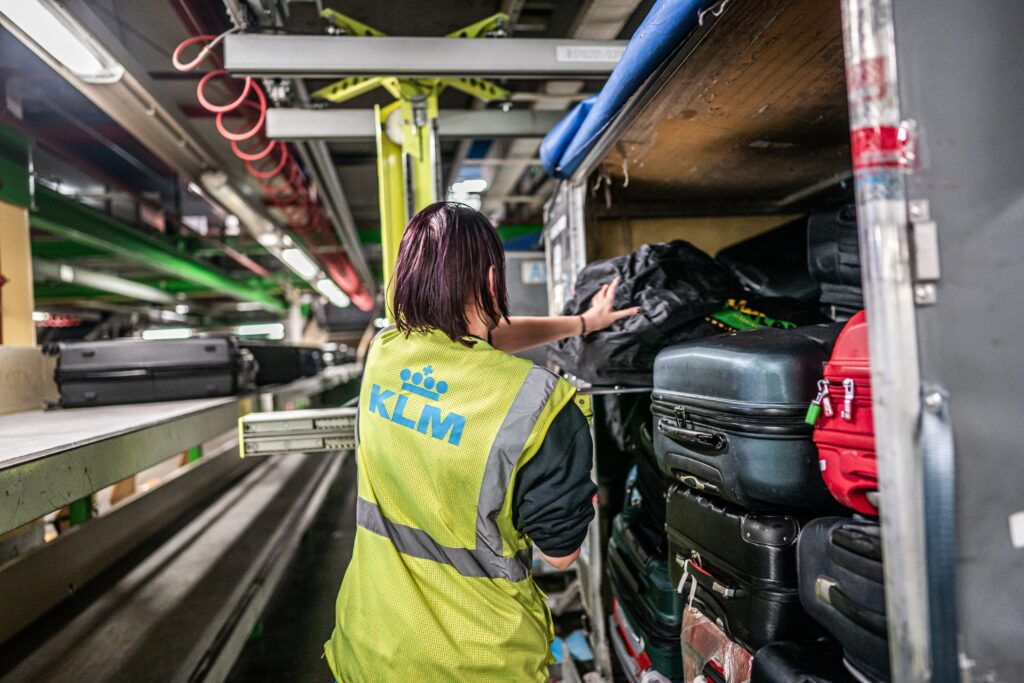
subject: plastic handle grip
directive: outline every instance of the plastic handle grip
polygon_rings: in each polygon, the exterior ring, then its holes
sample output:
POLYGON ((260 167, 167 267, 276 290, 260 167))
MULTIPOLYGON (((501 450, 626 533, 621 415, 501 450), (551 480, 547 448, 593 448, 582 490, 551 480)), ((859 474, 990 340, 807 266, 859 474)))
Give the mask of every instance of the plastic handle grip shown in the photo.
POLYGON ((673 440, 702 449, 717 451, 723 450, 727 444, 727 440, 724 434, 698 431, 684 428, 675 424, 669 419, 663 418, 658 421, 658 431, 673 440))

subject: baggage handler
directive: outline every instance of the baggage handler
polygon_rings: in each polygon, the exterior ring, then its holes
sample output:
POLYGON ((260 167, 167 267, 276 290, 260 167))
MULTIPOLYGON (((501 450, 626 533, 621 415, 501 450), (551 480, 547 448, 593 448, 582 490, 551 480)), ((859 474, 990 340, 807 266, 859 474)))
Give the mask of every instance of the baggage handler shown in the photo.
POLYGON ((547 318, 509 318, 503 246, 487 218, 465 205, 443 202, 427 207, 412 219, 402 238, 392 285, 396 326, 378 333, 367 354, 359 404, 357 530, 353 554, 336 602, 336 626, 324 650, 335 678, 344 683, 411 681, 547 681, 554 626, 544 596, 531 577, 532 549, 536 545, 543 559, 557 568, 567 568, 577 557, 593 515, 592 446, 588 423, 568 381, 509 353, 577 334, 599 330, 639 309, 614 310, 615 281, 603 288, 585 315, 547 318))

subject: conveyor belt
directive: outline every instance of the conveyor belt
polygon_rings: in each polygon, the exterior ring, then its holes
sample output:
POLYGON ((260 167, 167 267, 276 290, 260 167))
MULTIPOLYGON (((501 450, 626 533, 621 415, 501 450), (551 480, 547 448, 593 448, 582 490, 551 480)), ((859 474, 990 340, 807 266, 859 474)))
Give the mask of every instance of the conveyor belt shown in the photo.
POLYGON ((34 648, 26 655, 0 650, 0 679, 3 683, 59 681, 157 681, 224 680, 329 488, 340 468, 341 456, 320 454, 273 457, 256 467, 78 611, 57 623, 53 614, 35 626, 34 648))

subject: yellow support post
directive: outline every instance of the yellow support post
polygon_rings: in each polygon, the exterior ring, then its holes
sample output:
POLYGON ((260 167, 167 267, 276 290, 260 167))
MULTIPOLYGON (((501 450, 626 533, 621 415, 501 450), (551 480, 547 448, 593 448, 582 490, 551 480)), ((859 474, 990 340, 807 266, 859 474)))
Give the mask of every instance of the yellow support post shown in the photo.
POLYGON ((387 136, 386 125, 388 116, 400 106, 396 102, 382 108, 378 104, 374 108, 377 122, 376 139, 378 170, 379 199, 381 219, 380 223, 383 267, 383 277, 385 289, 385 308, 389 322, 394 323, 391 302, 392 293, 391 280, 397 259, 398 247, 408 219, 405 192, 402 146, 395 143, 387 136))
POLYGON ((33 316, 34 301, 33 277, 28 210, 22 207, 0 201, 0 274, 6 279, 0 291, 2 335, 0 343, 7 346, 33 346, 37 343, 33 316))

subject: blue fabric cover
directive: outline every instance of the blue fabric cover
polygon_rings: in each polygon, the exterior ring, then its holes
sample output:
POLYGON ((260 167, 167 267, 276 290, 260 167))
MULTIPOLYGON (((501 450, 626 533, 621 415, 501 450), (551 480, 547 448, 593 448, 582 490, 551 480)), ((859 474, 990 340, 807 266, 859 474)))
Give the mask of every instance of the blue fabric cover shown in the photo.
POLYGON ((546 135, 542 143, 540 153, 542 162, 549 175, 558 178, 566 178, 571 175, 625 102, 697 25, 700 12, 717 0, 658 0, 631 39, 623 56, 599 94, 580 103, 546 135))

